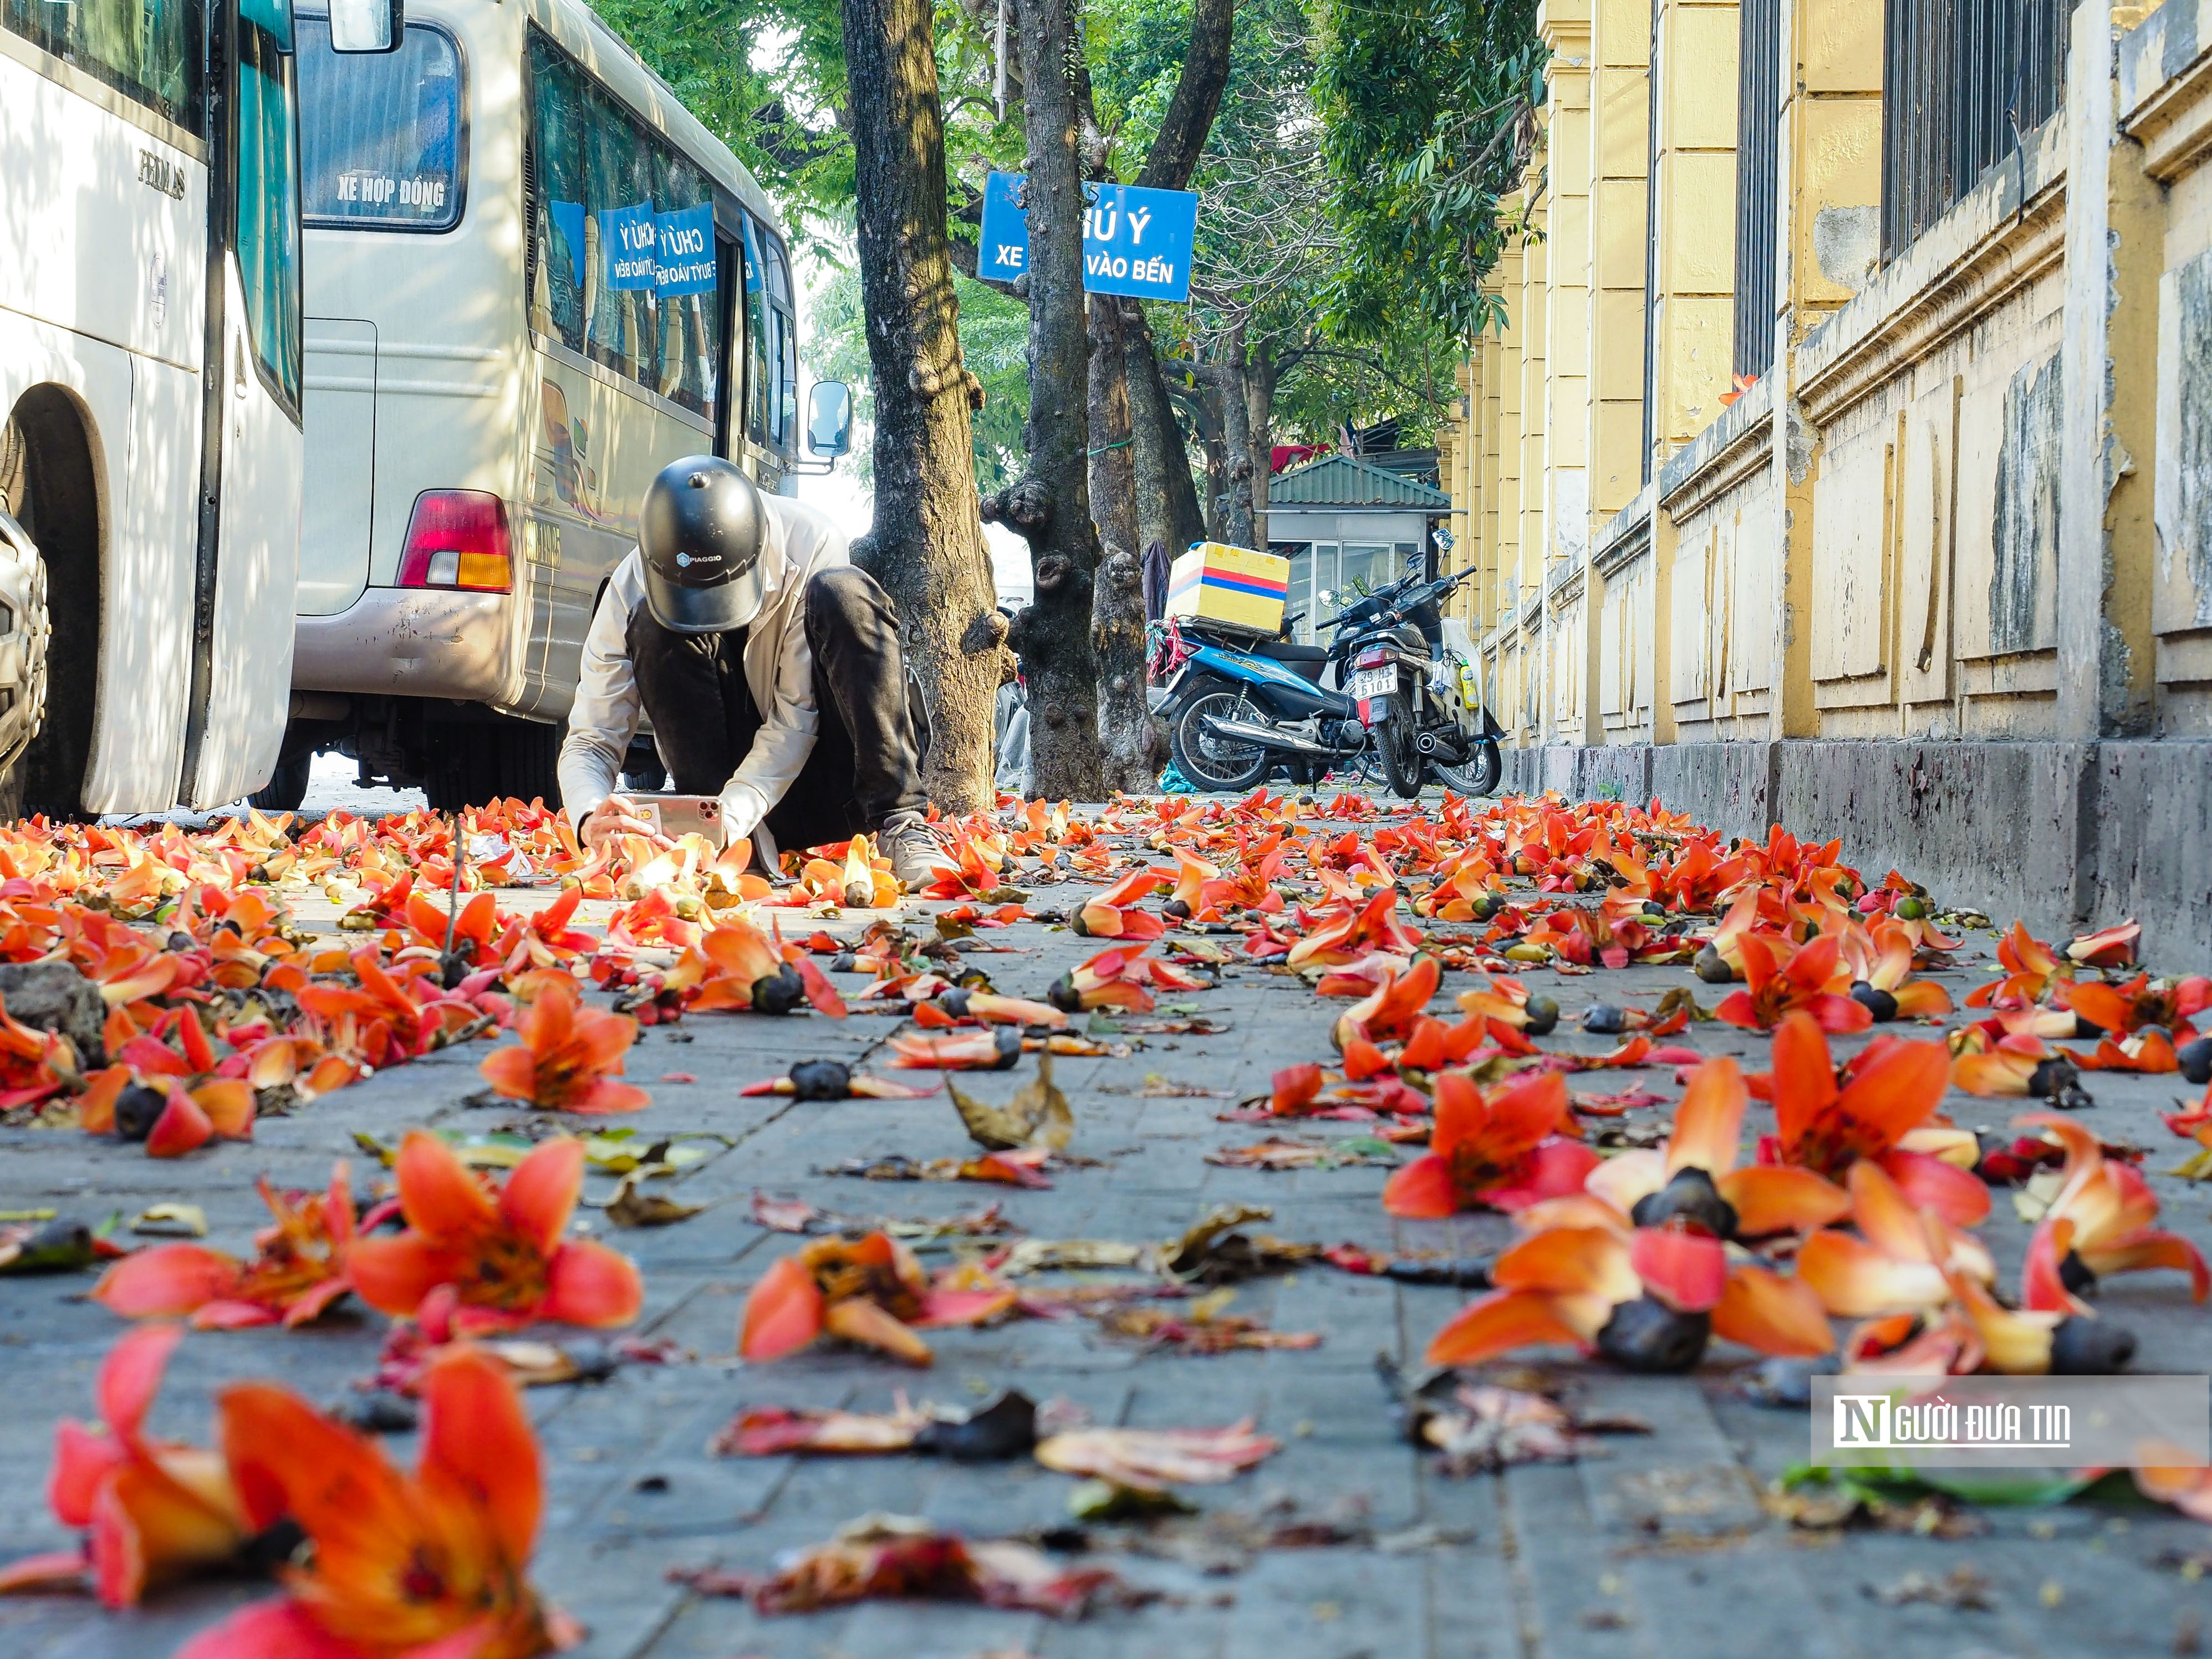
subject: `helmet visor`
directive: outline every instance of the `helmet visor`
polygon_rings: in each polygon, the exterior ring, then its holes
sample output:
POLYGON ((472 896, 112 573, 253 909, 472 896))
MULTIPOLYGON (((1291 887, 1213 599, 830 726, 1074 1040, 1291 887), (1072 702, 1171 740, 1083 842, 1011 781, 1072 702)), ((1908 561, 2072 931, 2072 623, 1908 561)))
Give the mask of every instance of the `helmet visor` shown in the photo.
POLYGON ((764 562, 757 560, 749 568, 726 580, 708 586, 689 586, 669 580, 649 560, 642 562, 643 585, 648 609, 655 622, 671 631, 689 635, 722 632, 749 626, 759 615, 764 600, 764 562))

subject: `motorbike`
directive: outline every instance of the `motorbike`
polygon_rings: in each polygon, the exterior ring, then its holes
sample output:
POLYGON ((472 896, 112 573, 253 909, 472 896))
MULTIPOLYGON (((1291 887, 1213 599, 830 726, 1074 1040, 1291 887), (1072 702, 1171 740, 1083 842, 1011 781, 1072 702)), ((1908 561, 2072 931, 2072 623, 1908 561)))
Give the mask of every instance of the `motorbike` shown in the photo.
POLYGON ((1368 732, 1350 696, 1322 684, 1328 666, 1342 657, 1342 645, 1307 647, 1284 638, 1261 641, 1187 619, 1168 625, 1159 655, 1159 669, 1170 678, 1157 712, 1169 725, 1173 759, 1186 778, 1205 789, 1234 793, 1250 789, 1285 765, 1297 783, 1313 783, 1330 771, 1356 765, 1368 746, 1368 732))
POLYGON ((1419 582, 1413 574, 1358 602, 1337 619, 1350 668, 1343 680, 1390 786, 1401 797, 1413 799, 1431 776, 1462 796, 1483 795, 1494 790, 1502 775, 1501 728, 1489 714, 1474 668, 1443 646, 1442 604, 1457 585, 1474 574, 1470 569, 1435 581, 1419 582))

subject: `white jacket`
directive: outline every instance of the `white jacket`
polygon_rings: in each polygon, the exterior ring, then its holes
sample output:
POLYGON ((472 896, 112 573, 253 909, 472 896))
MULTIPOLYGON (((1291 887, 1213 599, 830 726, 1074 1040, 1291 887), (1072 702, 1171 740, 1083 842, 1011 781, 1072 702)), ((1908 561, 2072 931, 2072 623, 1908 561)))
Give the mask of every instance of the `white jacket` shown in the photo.
MULTIPOLYGON (((818 721, 811 649, 805 634, 805 592, 811 574, 849 563, 848 543, 824 516, 786 497, 763 495, 767 519, 761 556, 765 580, 763 611, 750 627, 744 653, 746 684, 765 719, 751 746, 720 792, 729 837, 755 836, 763 818, 782 798, 811 754, 818 721)), ((584 644, 580 681, 557 769, 564 808, 577 824, 614 791, 624 756, 640 723, 641 703, 627 647, 630 616, 644 601, 641 553, 635 548, 617 566, 602 596, 584 644)))

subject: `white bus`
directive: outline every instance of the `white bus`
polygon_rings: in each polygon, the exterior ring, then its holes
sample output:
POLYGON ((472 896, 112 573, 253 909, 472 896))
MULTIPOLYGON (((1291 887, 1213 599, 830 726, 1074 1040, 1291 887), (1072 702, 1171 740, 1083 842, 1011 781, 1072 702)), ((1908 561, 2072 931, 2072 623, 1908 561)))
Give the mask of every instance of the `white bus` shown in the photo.
POLYGON ((280 756, 290 674, 289 625, 301 512, 301 298, 294 27, 289 0, 0 0, 0 811, 130 812, 222 804, 264 782, 280 756))
POLYGON ((606 27, 578 0, 415 0, 399 50, 387 58, 333 57, 320 19, 301 12, 306 279, 307 484, 289 736, 264 805, 295 803, 317 750, 353 755, 364 781, 422 786, 439 807, 505 794, 556 799, 555 762, 589 622, 605 580, 631 544, 644 488, 669 459, 708 451, 733 457, 770 491, 798 465, 797 330, 790 266, 776 213, 746 170, 606 27))

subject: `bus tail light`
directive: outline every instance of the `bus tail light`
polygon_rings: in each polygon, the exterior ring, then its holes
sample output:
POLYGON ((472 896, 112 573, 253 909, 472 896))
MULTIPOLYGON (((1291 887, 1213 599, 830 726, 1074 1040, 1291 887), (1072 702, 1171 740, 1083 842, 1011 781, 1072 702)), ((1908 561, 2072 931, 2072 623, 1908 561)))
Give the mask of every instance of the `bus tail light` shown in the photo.
POLYGON ((506 593, 513 587, 511 544, 504 502, 493 493, 471 490, 422 491, 414 504, 399 568, 398 585, 403 587, 455 589, 506 593))

